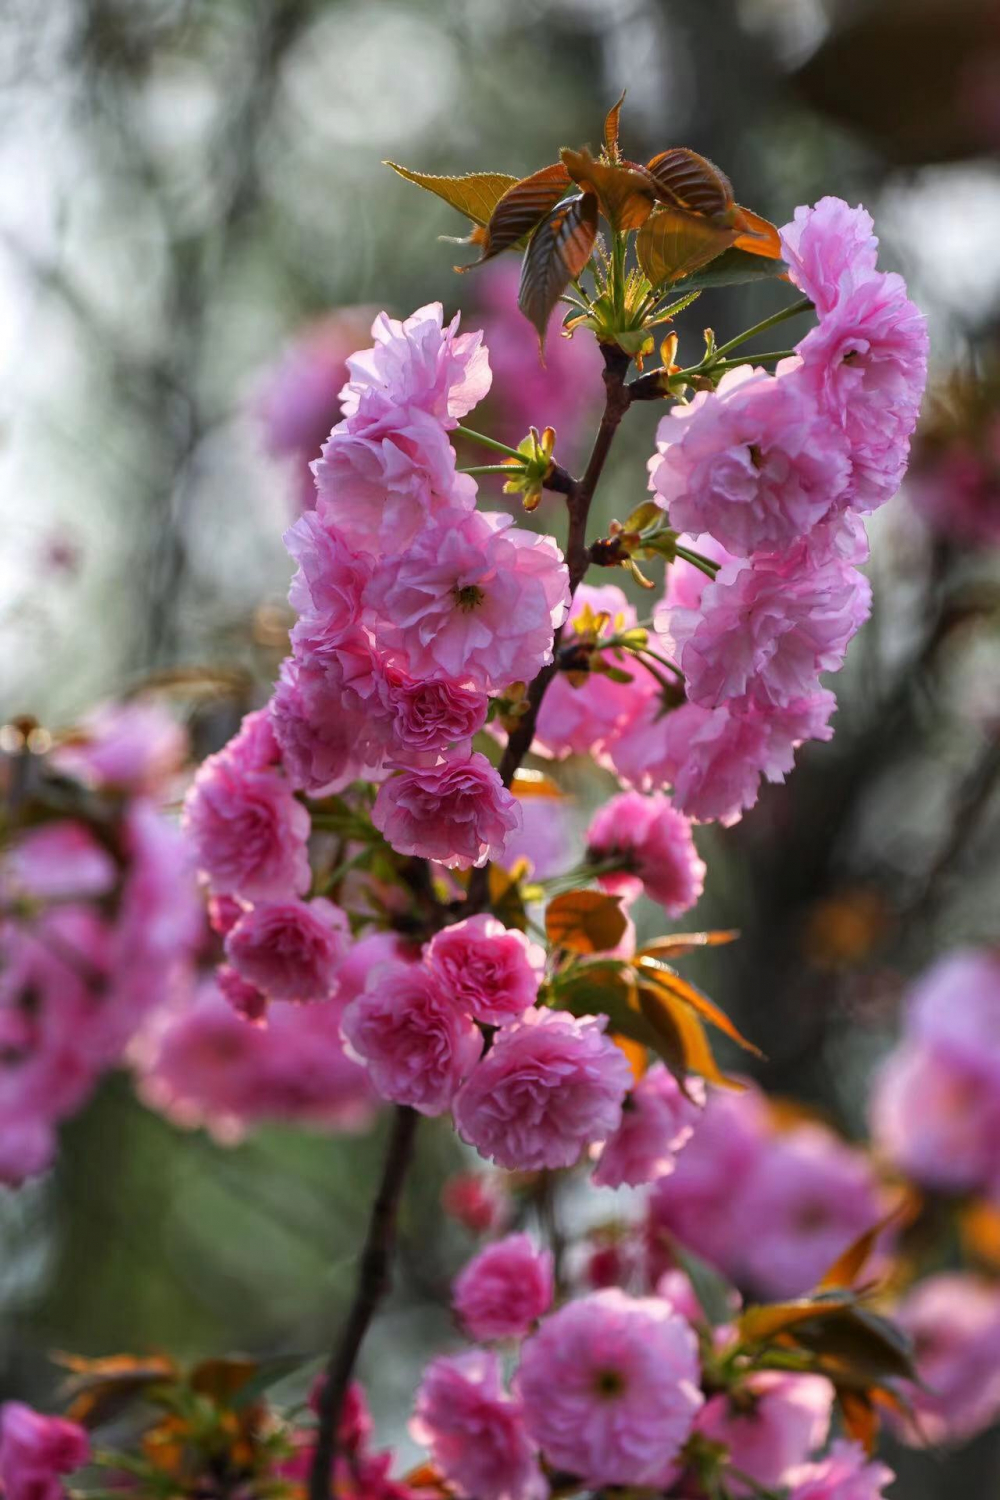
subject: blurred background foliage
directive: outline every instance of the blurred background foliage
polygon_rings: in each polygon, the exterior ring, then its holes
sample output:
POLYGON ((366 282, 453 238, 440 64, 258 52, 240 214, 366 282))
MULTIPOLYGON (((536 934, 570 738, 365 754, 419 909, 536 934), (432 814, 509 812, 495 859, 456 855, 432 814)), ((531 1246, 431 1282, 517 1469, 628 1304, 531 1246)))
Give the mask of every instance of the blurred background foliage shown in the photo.
MULTIPOLYGON (((742 202, 782 224, 796 206, 831 192, 872 209, 887 266, 902 269, 930 321, 936 376, 984 367, 1000 306, 1000 17, 994 0, 51 0, 5 0, 0 15, 0 499, 0 719, 27 712, 57 730, 93 703, 149 679, 197 672, 193 726, 199 753, 215 747, 265 691, 281 651, 288 560, 280 542, 301 476, 266 450, 260 391, 290 340, 333 308, 379 305, 401 314, 432 298, 476 316, 478 281, 453 276, 455 216, 378 165, 387 156, 424 171, 533 170, 565 144, 597 144, 605 108, 627 87, 622 143, 635 159, 683 143, 720 162, 742 202)), ((999 525, 960 532, 938 511, 931 525, 904 494, 873 525, 875 611, 836 687, 841 702, 833 744, 809 746, 788 788, 771 788, 737 829, 705 831, 710 877, 700 925, 740 927, 742 941, 689 967, 766 1052, 765 1085, 808 1101, 853 1135, 863 1131, 866 1079, 889 1041, 906 976, 958 941, 996 941, 1000 674, 996 646, 999 525)), ((177 1131, 138 1105, 118 1078, 68 1130, 55 1175, 0 1199, 0 1395, 43 1396, 52 1387, 47 1351, 164 1347, 185 1356, 236 1348, 307 1355, 325 1344, 342 1306, 380 1138, 329 1139, 270 1129, 233 1148, 177 1131)), ((460 1156, 446 1125, 427 1130, 404 1219, 404 1272, 365 1358, 377 1408, 390 1423, 404 1412, 419 1354, 449 1336, 442 1291, 470 1242, 439 1213, 439 1187, 460 1156)), ((952 1462, 904 1455, 898 1492, 911 1496, 995 1494, 1000 1452, 990 1436, 952 1462)), ((786 294, 775 284, 706 295, 682 325, 681 363, 696 359, 703 325, 727 337, 777 307, 786 294)), ((599 502, 600 525, 641 500, 657 410, 636 408, 599 502)), ((574 419, 558 455, 578 444, 595 385, 576 374, 562 401, 574 419)), ((535 522, 560 530, 551 496, 535 522)))

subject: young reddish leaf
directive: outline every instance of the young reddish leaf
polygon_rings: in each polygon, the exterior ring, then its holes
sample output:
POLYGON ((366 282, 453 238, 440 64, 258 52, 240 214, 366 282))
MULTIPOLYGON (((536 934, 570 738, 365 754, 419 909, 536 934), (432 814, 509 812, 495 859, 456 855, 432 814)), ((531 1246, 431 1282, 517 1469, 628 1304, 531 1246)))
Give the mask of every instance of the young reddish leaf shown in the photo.
MULTIPOLYGON (((454 176, 443 176, 415 172, 387 159, 383 163, 403 178, 420 186, 441 198, 451 206, 471 219, 476 226, 486 227, 499 200, 518 180, 513 174, 488 172, 454 176)), ((478 242, 470 235, 470 242, 478 242)))
POLYGON ((619 135, 621 111, 626 95, 624 90, 616 103, 607 113, 604 124, 604 140, 606 153, 612 162, 620 161, 619 135))
POLYGON ((887 1320, 863 1308, 846 1305, 818 1321, 799 1324, 794 1335, 795 1342, 815 1355, 822 1371, 838 1385, 862 1390, 891 1378, 909 1380, 916 1378, 911 1345, 901 1330, 887 1320))
POLYGON ((675 282, 687 277, 720 255, 732 245, 737 231, 715 225, 705 218, 672 209, 660 209, 651 214, 636 236, 635 249, 640 266, 654 289, 665 282, 675 282))
POLYGON ((841 1300, 830 1300, 825 1303, 817 1303, 811 1296, 782 1302, 748 1306, 739 1317, 737 1326, 741 1341, 755 1344, 769 1342, 800 1324, 831 1315, 846 1304, 841 1300))
POLYGON ((96 1426, 125 1407, 132 1398, 150 1386, 178 1379, 179 1369, 169 1357, 156 1355, 140 1358, 129 1355, 117 1355, 92 1359, 66 1354, 56 1354, 55 1360, 71 1372, 62 1390, 69 1403, 65 1413, 68 1418, 88 1426, 96 1426))
POLYGON ((519 307, 543 339, 549 316, 568 283, 580 274, 589 261, 597 233, 598 205, 594 194, 588 192, 559 203, 536 229, 526 251, 522 267, 518 299, 519 307))
POLYGON ((524 902, 520 888, 520 879, 524 876, 526 867, 509 871, 493 863, 488 866, 488 887, 490 910, 506 927, 526 931, 528 925, 524 902))
POLYGON ((660 1039, 659 1051, 682 1084, 686 1074, 693 1073, 719 1086, 741 1091, 745 1086, 722 1072, 715 1059, 700 1019, 688 1005, 658 987, 651 987, 643 973, 640 977, 638 995, 641 1012, 660 1039))
POLYGON ((972 1203, 959 1214, 959 1232, 965 1254, 982 1265, 994 1270, 1000 1270, 1000 1210, 983 1199, 972 1203))
POLYGON ((549 903, 545 915, 546 934, 552 946, 586 954, 606 952, 615 948, 626 931, 627 923, 618 898, 594 891, 582 890, 557 896, 549 903))
POLYGON ((836 1393, 846 1435, 862 1445, 869 1455, 873 1453, 879 1428, 879 1418, 868 1393, 842 1389, 836 1393))
POLYGON ((514 182, 499 198, 486 226, 487 238, 478 265, 506 249, 514 246, 534 229, 551 211, 559 201, 571 181, 565 166, 560 162, 543 168, 526 178, 514 182))
POLYGON ((649 1054, 646 1046, 632 1038, 621 1033, 611 1031, 608 1036, 623 1053, 628 1061, 632 1071, 633 1078, 636 1083, 640 1082, 647 1070, 649 1061, 649 1054))
POLYGON ((734 206, 734 197, 731 185, 723 172, 707 159, 686 148, 672 148, 653 157, 646 165, 647 171, 656 184, 658 197, 666 204, 689 212, 711 216, 727 216, 734 206))
POLYGON ((781 246, 779 233, 777 227, 769 221, 737 205, 733 225, 739 232, 734 243, 735 247, 754 255, 776 260, 781 260, 781 246))
MULTIPOLYGON (((691 933, 668 934, 645 945, 639 951, 638 957, 648 957, 662 961, 683 956, 703 947, 723 945, 736 940, 740 935, 738 930, 715 930, 691 933)), ((626 522, 626 529, 630 529, 626 522)))
POLYGON ((751 254, 734 242, 730 248, 725 250, 710 263, 677 281, 672 289, 677 292, 699 291, 716 287, 745 284, 765 279, 780 278, 787 280, 787 266, 782 260, 770 258, 757 253, 751 254))
POLYGON ((913 1206, 910 1200, 904 1198, 896 1207, 854 1240, 831 1265, 817 1284, 817 1290, 824 1291, 835 1289, 849 1289, 853 1287, 859 1274, 870 1257, 878 1240, 888 1227, 906 1216, 913 1206))
POLYGON ((256 1374, 259 1367, 256 1361, 243 1357, 232 1356, 209 1358, 199 1363, 190 1373, 189 1382, 192 1389, 209 1397, 219 1405, 227 1405, 233 1396, 243 1389, 256 1374))
POLYGON ((583 966, 559 982, 556 990, 557 1004, 577 1016, 604 1014, 608 1017, 609 1029, 616 1041, 623 1037, 645 1049, 663 1055, 659 1037, 638 1009, 635 999, 635 987, 627 967, 596 963, 583 966))
POLYGON ((672 969, 650 958, 639 956, 636 963, 643 980, 671 999, 687 1006, 749 1053, 758 1057, 764 1056, 758 1047, 745 1038, 725 1012, 693 985, 685 980, 672 969))
POLYGON ((596 162, 587 150, 576 151, 565 148, 561 152, 561 158, 573 180, 585 190, 597 194, 601 208, 614 231, 636 230, 648 219, 654 207, 655 187, 644 168, 630 164, 596 162))

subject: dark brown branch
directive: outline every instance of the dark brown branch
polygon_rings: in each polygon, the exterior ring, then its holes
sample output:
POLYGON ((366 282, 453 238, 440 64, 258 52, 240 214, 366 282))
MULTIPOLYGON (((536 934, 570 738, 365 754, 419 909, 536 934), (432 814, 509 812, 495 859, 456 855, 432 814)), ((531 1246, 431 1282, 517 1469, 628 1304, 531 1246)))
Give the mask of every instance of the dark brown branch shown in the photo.
POLYGON ((396 1240, 396 1225, 401 1192, 412 1158, 419 1115, 406 1105, 396 1107, 381 1181, 369 1222, 354 1297, 340 1336, 330 1358, 318 1402, 317 1438, 309 1478, 309 1500, 329 1500, 331 1489, 330 1471, 336 1454, 336 1442, 341 1413, 360 1350, 375 1313, 390 1284, 391 1262, 396 1240))

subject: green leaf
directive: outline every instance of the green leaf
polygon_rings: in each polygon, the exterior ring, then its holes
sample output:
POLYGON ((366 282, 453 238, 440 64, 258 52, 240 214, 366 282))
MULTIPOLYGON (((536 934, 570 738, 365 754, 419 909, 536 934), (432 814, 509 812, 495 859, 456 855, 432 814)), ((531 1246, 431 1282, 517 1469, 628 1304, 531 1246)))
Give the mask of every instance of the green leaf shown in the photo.
POLYGON ((738 1306, 738 1299, 731 1284, 712 1266, 679 1243, 675 1237, 663 1230, 657 1230, 658 1236, 666 1241, 670 1254, 690 1281, 697 1300, 708 1322, 715 1327, 732 1321, 734 1304, 738 1306))
POLYGON ((696 290, 749 283, 760 280, 787 276, 788 267, 783 261, 751 254, 734 246, 725 250, 708 265, 678 280, 674 285, 674 289, 679 291, 696 290))
POLYGON ((539 225, 532 236, 524 256, 518 298, 519 307, 543 339, 549 317, 569 282, 580 274, 589 261, 596 237, 598 216, 597 198, 591 193, 583 193, 558 204, 539 225))
POLYGON ((383 163, 403 178, 435 194, 481 227, 486 227, 500 198, 519 181, 513 174, 489 172, 454 176, 443 176, 416 172, 386 159, 383 163))

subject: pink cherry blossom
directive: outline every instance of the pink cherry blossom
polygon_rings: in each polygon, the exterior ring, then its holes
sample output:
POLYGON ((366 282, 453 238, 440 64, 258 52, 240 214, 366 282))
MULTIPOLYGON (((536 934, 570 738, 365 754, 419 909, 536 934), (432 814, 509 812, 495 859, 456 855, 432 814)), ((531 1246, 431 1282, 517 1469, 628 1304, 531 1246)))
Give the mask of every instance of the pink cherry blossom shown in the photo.
MULTIPOLYGON (((750 1375, 732 1396, 720 1393, 709 1398, 696 1420, 697 1431, 710 1441, 722 1444, 727 1450, 726 1464, 765 1489, 781 1489, 788 1471, 800 1465, 826 1444, 835 1390, 822 1376, 765 1371, 750 1375)), ((726 1474, 726 1490, 736 1498, 755 1494, 753 1487, 740 1478, 726 1474)))
POLYGON ((962 1443, 989 1427, 1000 1417, 1000 1291, 995 1284, 964 1272, 933 1274, 911 1288, 893 1312, 894 1320, 913 1341, 920 1385, 906 1388, 914 1411, 914 1420, 897 1424, 907 1441, 917 1446, 962 1443))
POLYGON ((878 241, 874 235, 871 216, 860 206, 852 210, 842 199, 826 196, 813 207, 800 206, 795 210, 794 219, 780 230, 783 256, 790 268, 789 272, 792 282, 811 299, 822 316, 828 313, 861 281, 865 280, 875 271, 878 241))
POLYGON ((485 1247, 467 1264, 454 1283, 452 1303, 460 1322, 471 1338, 482 1342, 523 1337, 537 1320, 548 1311, 554 1294, 552 1254, 537 1248, 526 1233, 514 1233, 485 1247))
POLYGON ((626 792, 610 799, 596 814, 587 832, 588 858, 597 862, 620 857, 626 868, 598 876, 600 886, 631 901, 643 892, 662 906, 670 917, 677 917, 692 907, 702 893, 706 867, 695 849, 689 820, 662 793, 645 796, 637 792, 626 792))
POLYGON ((567 572, 560 552, 552 539, 515 527, 507 514, 449 509, 436 514, 401 556, 381 559, 364 600, 379 617, 379 642, 401 653, 413 674, 469 680, 487 692, 517 681, 530 681, 551 658, 554 629, 562 622, 569 601, 567 572))
POLYGON ((268 1011, 269 997, 246 979, 230 965, 223 964, 216 967, 215 978, 219 992, 236 1013, 248 1022, 255 1023, 264 1022, 268 1011))
POLYGON ((345 912, 328 900, 317 897, 308 903, 296 900, 257 903, 244 914, 226 937, 225 946, 230 963, 241 977, 270 998, 303 1002, 328 1000, 335 989, 337 969, 349 942, 349 927, 345 912))
POLYGON ((117 868, 114 860, 83 823, 66 818, 28 830, 7 852, 0 863, 0 889, 9 901, 25 897, 35 901, 53 901, 103 896, 111 890, 117 880, 117 868))
POLYGON ((485 397, 493 379, 481 331, 458 335, 459 314, 445 327, 441 303, 432 303, 420 308, 402 322, 380 312, 372 325, 373 347, 351 355, 347 360, 350 378, 340 394, 345 417, 356 415, 362 393, 376 392, 392 405, 417 407, 436 417, 445 427, 452 427, 485 397))
POLYGON ((789 1488, 789 1500, 880 1500, 886 1487, 895 1477, 892 1471, 882 1463, 868 1458, 860 1444, 841 1440, 834 1443, 826 1457, 818 1461, 804 1464, 788 1472, 785 1483, 789 1488))
POLYGON ((307 890, 310 878, 307 845, 310 829, 309 815, 279 772, 270 770, 243 770, 225 750, 204 761, 185 799, 184 824, 197 864, 213 893, 239 895, 252 900, 280 899, 307 890))
POLYGON ((527 1435, 521 1403, 504 1391, 499 1361, 494 1354, 474 1349, 464 1354, 438 1358, 429 1363, 418 1391, 410 1431, 415 1441, 426 1445, 446 1481, 463 1500, 543 1500, 548 1490, 537 1461, 537 1451, 527 1435))
POLYGON ((307 511, 283 536, 285 547, 299 565, 289 589, 289 602, 299 617, 319 631, 330 645, 338 644, 354 632, 361 620, 363 594, 371 575, 374 560, 366 553, 354 551, 326 512, 307 511))
POLYGON ((162 705, 153 700, 138 698, 128 702, 102 704, 84 717, 74 735, 52 752, 51 763, 67 774, 90 785, 149 795, 159 794, 183 764, 188 753, 188 737, 184 729, 162 705))
POLYGON ((572 1166, 589 1143, 606 1139, 620 1124, 622 1101, 632 1081, 631 1069, 621 1050, 604 1035, 605 1017, 576 1018, 562 1011, 529 1010, 521 1020, 503 1028, 455 1101, 455 1125, 465 1140, 498 1165, 515 1171, 572 1166))
POLYGON ((230 762, 243 771, 259 771, 278 767, 281 763, 281 752, 274 734, 268 708, 264 707, 244 715, 237 734, 224 745, 224 752, 230 762))
POLYGON ((484 1045, 479 1030, 456 1006, 427 969, 397 962, 384 964, 373 971, 364 990, 344 1010, 341 1030, 354 1052, 365 1064, 380 1096, 398 1104, 407 1104, 425 1115, 439 1115, 449 1107, 463 1081, 471 1074, 484 1045))
POLYGON ((678 1154, 691 1138, 704 1103, 705 1093, 701 1080, 693 1078, 686 1083, 690 1097, 686 1097, 676 1080, 663 1063, 655 1063, 645 1074, 627 1099, 620 1126, 601 1147, 593 1176, 595 1185, 615 1188, 623 1185, 636 1186, 665 1177, 674 1170, 678 1154))
POLYGON ((397 852, 434 860, 454 868, 468 868, 502 856, 507 835, 521 825, 521 809, 485 756, 456 750, 431 766, 415 768, 390 777, 380 788, 372 812, 373 823, 397 852))
POLYGON ((480 1235, 503 1228, 509 1219, 511 1202, 503 1186, 503 1178, 501 1173, 457 1172, 444 1183, 441 1194, 441 1205, 446 1212, 472 1234, 480 1235))
POLYGON ((42 1414, 21 1402, 9 1401, 0 1408, 0 1483, 6 1500, 60 1500, 66 1494, 60 1477, 86 1465, 90 1457, 90 1443, 85 1430, 75 1422, 42 1414))
POLYGON ((480 914, 447 927, 435 935, 427 949, 426 961, 444 989, 457 1005, 485 1024, 500 1026, 520 1018, 535 1002, 545 963, 545 950, 518 931, 505 928, 502 923, 490 915, 480 914))
POLYGON ((577 1475, 585 1486, 596 1489, 609 1485, 666 1486, 702 1401, 696 1341, 690 1326, 661 1299, 632 1299, 615 1288, 577 1298, 543 1321, 539 1330, 524 1344, 516 1385, 522 1399, 529 1432, 555 1469, 577 1475))
POLYGON ((650 462, 650 487, 668 508, 671 526, 690 533, 709 532, 732 553, 740 556, 786 548, 815 527, 844 496, 850 472, 846 443, 840 427, 821 411, 814 392, 791 371, 774 374, 746 365, 727 371, 715 392, 698 394, 688 406, 677 406, 660 422, 657 437, 658 454, 650 462))
POLYGON ((314 796, 339 790, 361 774, 365 765, 378 759, 372 743, 372 727, 362 705, 340 679, 340 673, 312 662, 287 658, 281 667, 279 680, 270 703, 271 720, 290 784, 314 796))
POLYGON ((385 719, 384 734, 388 755, 404 758, 442 751, 452 745, 471 739, 485 724, 488 708, 488 699, 485 693, 471 682, 461 682, 446 677, 429 680, 411 675, 405 667, 389 660, 382 663, 377 680, 378 704, 385 719))

